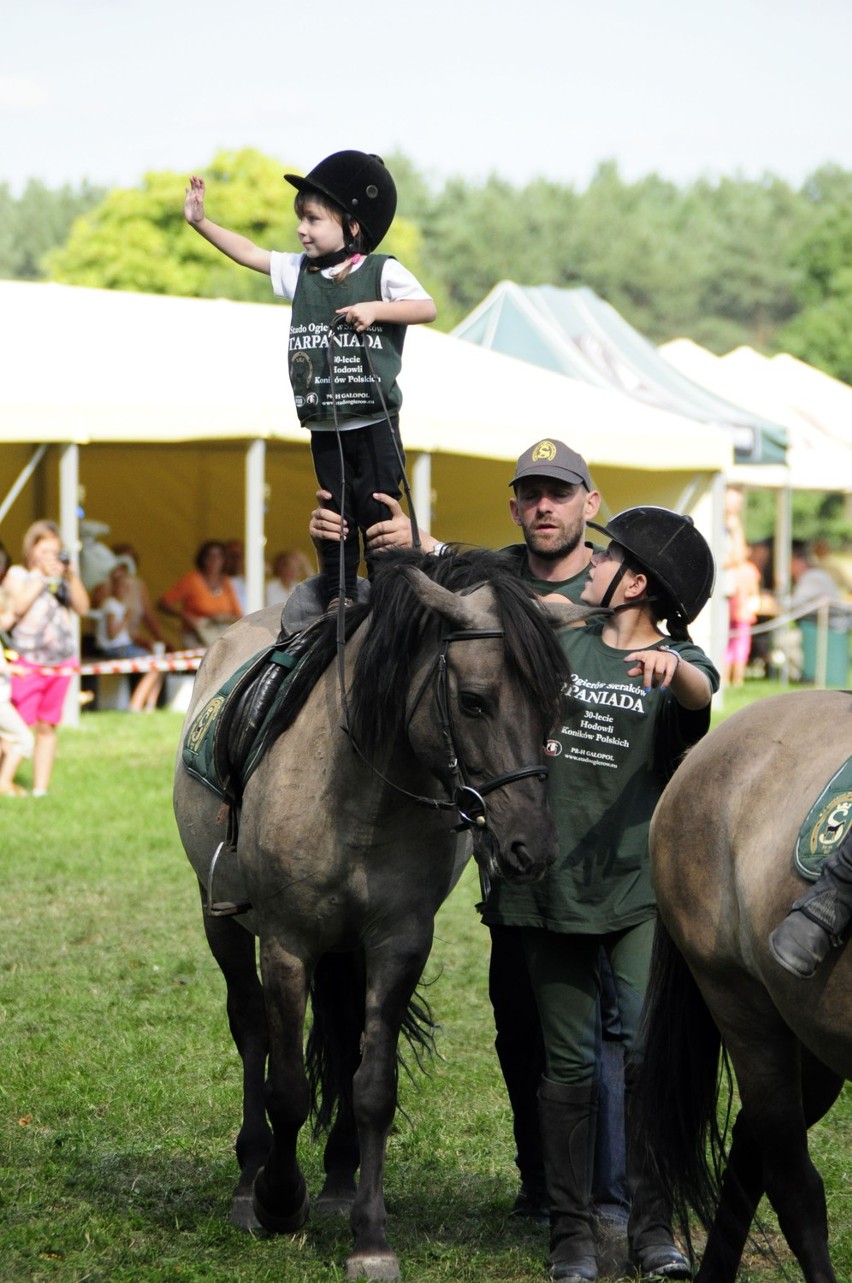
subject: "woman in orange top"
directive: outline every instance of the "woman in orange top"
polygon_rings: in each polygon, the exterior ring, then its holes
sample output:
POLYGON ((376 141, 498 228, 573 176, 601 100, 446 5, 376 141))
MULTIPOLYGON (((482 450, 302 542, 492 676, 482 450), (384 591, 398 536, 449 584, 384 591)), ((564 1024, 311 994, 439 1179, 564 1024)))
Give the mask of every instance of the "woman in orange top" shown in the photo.
POLYGON ((180 618, 183 628, 183 645, 187 647, 210 646, 229 626, 243 615, 233 583, 224 572, 225 554, 224 544, 216 540, 208 540, 201 545, 195 557, 195 569, 184 576, 163 593, 157 605, 161 612, 180 618))

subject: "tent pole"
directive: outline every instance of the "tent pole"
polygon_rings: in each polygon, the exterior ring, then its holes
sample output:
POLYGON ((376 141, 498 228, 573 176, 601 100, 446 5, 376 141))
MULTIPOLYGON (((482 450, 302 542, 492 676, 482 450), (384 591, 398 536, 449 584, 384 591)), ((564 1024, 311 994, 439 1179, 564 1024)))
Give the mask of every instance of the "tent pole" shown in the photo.
POLYGON ((21 471, 16 480, 10 488, 0 507, 0 523, 5 518, 21 491, 37 468, 47 449, 46 445, 42 444, 35 449, 31 458, 21 471))
MULTIPOLYGON (((75 563, 78 562, 80 547, 78 510, 79 494, 79 446, 74 443, 66 443, 60 447, 59 474, 59 523, 63 544, 72 553, 75 563)), ((75 727, 80 725, 80 676, 76 673, 71 680, 63 711, 63 724, 75 727)), ((78 616, 74 613, 77 635, 77 652, 79 655, 81 622, 78 616)))
POLYGON ((266 448, 264 439, 254 439, 247 445, 245 465, 245 563, 247 609, 249 613, 262 609, 264 604, 265 564, 265 466, 266 448))
POLYGON ((432 513, 432 483, 431 468, 432 460, 430 452, 424 452, 417 457, 413 466, 413 479, 412 496, 419 526, 431 533, 432 513))
MULTIPOLYGON (((730 625, 728 603, 723 591, 722 576, 717 565, 717 574, 715 590, 710 599, 709 605, 711 614, 710 629, 711 635, 710 656, 720 674, 720 688, 715 700, 716 708, 723 709, 727 687, 727 673, 726 656, 728 644, 728 634, 730 625)), ((725 492, 728 484, 724 472, 718 472, 713 475, 711 509, 711 547, 719 552, 725 548, 725 492)))

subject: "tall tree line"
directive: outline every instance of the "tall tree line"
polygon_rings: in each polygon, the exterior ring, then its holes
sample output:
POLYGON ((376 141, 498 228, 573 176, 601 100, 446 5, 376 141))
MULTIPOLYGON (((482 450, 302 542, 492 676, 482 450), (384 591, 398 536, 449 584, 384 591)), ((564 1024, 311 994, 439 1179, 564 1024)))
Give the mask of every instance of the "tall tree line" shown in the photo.
MULTIPOLYGON (((744 342, 766 352, 786 350, 852 384, 852 171, 822 167, 798 189, 770 173, 757 180, 736 176, 679 186, 654 174, 628 183, 613 163, 603 163, 585 189, 542 179, 521 186, 497 174, 478 184, 456 176, 434 187, 403 154, 386 158, 400 189, 399 215, 382 249, 400 256, 432 290, 439 307, 438 327, 449 330, 472 310, 498 281, 592 288, 654 343, 685 335, 721 354, 744 342)), ((105 192, 85 186, 54 191, 32 182, 18 199, 0 183, 0 276, 152 292, 272 301, 267 282, 226 262, 183 224, 182 209, 186 176, 164 171, 147 174, 138 187, 105 192)), ((251 149, 219 153, 206 167, 209 216, 272 248, 298 249, 290 190, 281 180, 286 164, 251 149)))

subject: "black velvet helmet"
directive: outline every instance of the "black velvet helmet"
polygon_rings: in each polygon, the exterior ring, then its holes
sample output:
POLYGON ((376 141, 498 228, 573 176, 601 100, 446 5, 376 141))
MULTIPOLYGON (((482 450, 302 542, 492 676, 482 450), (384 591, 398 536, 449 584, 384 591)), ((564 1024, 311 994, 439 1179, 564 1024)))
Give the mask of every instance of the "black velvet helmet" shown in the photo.
POLYGON ((670 599, 679 614, 687 624, 695 619, 711 595, 715 580, 715 563, 708 543, 694 525, 692 518, 658 506, 643 506, 629 509, 617 515, 605 526, 588 520, 587 525, 606 535, 625 549, 631 559, 654 577, 670 599))
POLYGON ((300 191, 308 189, 319 191, 340 206, 347 215, 358 222, 372 249, 376 248, 389 230, 396 210, 397 198, 395 183, 380 156, 353 150, 345 150, 333 154, 322 161, 303 177, 292 174, 284 174, 285 179, 300 191))

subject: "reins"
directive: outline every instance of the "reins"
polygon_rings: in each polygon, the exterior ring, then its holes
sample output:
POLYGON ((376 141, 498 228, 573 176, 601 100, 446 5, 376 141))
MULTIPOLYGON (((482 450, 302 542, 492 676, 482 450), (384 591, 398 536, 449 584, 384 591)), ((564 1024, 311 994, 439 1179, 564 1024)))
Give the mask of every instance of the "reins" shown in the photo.
POLYGON ((467 783, 465 770, 456 747, 448 690, 448 647, 454 642, 504 637, 503 629, 470 629, 447 633, 441 639, 439 650, 425 674, 406 721, 408 726, 433 676, 437 678, 436 699, 447 758, 447 772, 451 790, 449 799, 438 799, 414 793, 391 780, 366 757, 351 732, 345 686, 342 682, 340 688, 343 717, 343 729, 359 757, 383 783, 411 801, 435 810, 457 810, 460 822, 454 826, 455 832, 475 827, 481 830, 487 828, 487 809, 484 799, 488 794, 515 781, 534 776, 545 780, 550 770, 544 763, 518 768, 494 777, 476 788, 467 783))
MULTIPOLYGON (((345 519, 346 471, 338 414, 334 341, 335 334, 350 323, 340 314, 329 324, 329 385, 340 470, 340 508, 341 526, 339 544, 339 594, 337 608, 337 658, 340 687, 344 690, 343 669, 343 652, 345 645, 345 553, 343 533, 343 523, 345 519)), ((366 330, 361 339, 361 349, 379 399, 396 455, 409 512, 413 548, 420 550, 421 544, 416 513, 399 440, 382 391, 381 381, 377 378, 369 349, 366 330)))
MULTIPOLYGON (((334 335, 349 322, 341 314, 332 321, 329 328, 329 382, 340 469, 340 497, 341 525, 339 555, 339 598, 337 608, 337 669, 344 730, 358 756, 383 783, 411 801, 435 810, 456 810, 459 816, 458 830, 475 827, 480 830, 487 828, 487 809, 484 799, 488 794, 515 781, 534 776, 546 780, 549 768, 543 764, 525 767, 501 774, 475 789, 467 783, 465 772, 456 748, 448 695, 447 654, 449 645, 456 641, 503 637, 502 629, 468 630, 449 633, 442 638, 438 654, 427 672, 408 719, 412 716, 433 673, 437 671, 437 701, 447 756, 447 770, 452 792, 449 799, 436 799, 411 792, 387 777, 366 756, 351 733, 345 678, 345 555, 342 524, 344 519, 346 486, 345 463, 338 415, 335 364, 334 335)), ((399 440, 370 356, 367 331, 361 335, 361 350, 378 396, 396 454, 409 513, 413 547, 420 550, 421 544, 416 513, 399 440)))

